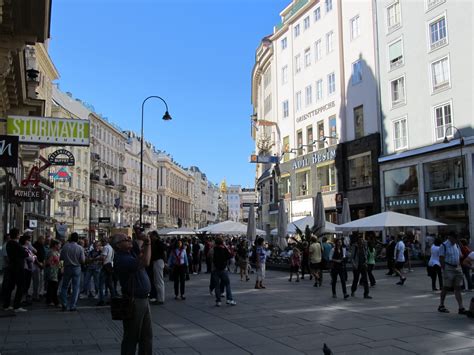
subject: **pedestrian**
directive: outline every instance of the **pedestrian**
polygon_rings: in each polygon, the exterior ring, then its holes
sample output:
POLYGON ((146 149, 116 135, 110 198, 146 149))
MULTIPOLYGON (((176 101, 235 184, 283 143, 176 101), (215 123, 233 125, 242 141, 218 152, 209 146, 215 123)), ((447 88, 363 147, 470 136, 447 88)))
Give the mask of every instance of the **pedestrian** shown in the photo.
POLYGON ((351 290, 351 296, 354 297, 359 283, 359 277, 361 285, 364 287, 364 299, 373 299, 369 294, 369 289, 367 277, 367 247, 361 235, 359 235, 356 242, 353 246, 351 255, 352 259, 353 275, 353 280, 351 290))
POLYGON ((101 252, 102 265, 99 276, 99 300, 97 306, 105 306, 105 292, 108 291, 111 298, 116 297, 117 294, 114 282, 114 271, 113 267, 114 257, 114 250, 110 244, 108 237, 104 236, 102 239, 102 254, 101 252))
POLYGON ((432 291, 438 291, 438 288, 436 288, 436 279, 438 278, 439 285, 439 289, 443 289, 443 279, 441 269, 441 265, 439 257, 440 250, 441 240, 440 238, 436 238, 431 248, 431 253, 430 258, 428 264, 429 276, 431 277, 432 285, 432 291))
POLYGON ((200 256, 200 248, 197 237, 193 237, 192 244, 191 243, 192 251, 192 271, 193 275, 197 275, 199 270, 200 256))
POLYGON ((467 240, 463 238, 463 239, 460 240, 461 260, 461 265, 463 274, 465 278, 463 281, 464 281, 464 286, 463 288, 469 291, 473 291, 473 285, 471 277, 470 267, 464 266, 463 262, 466 257, 471 253, 467 240))
POLYGON ((211 273, 212 269, 212 259, 210 255, 209 256, 209 252, 212 248, 213 247, 212 242, 210 237, 209 236, 206 240, 204 248, 204 254, 206 261, 206 273, 211 273))
POLYGON ((386 247, 386 251, 387 265, 388 271, 385 275, 389 276, 393 275, 394 271, 394 267, 395 261, 394 263, 395 246, 396 244, 394 238, 390 235, 389 240, 389 241, 386 247))
POLYGON ((86 271, 84 279, 84 297, 91 297, 99 298, 100 272, 102 265, 102 256, 101 258, 102 250, 102 246, 100 241, 95 241, 93 244, 93 249, 87 253, 86 262, 86 266, 85 264, 86 271), (94 285, 94 293, 92 293, 91 288, 91 280, 94 285))
POLYGON ((321 274, 321 269, 322 253, 321 246, 316 237, 312 236, 310 240, 311 242, 309 249, 309 258, 311 275, 314 277, 314 287, 322 286, 322 282, 320 274, 321 274))
POLYGON ((308 242, 304 241, 302 245, 303 252, 302 253, 301 276, 302 274, 301 279, 305 279, 304 278, 305 273, 310 274, 311 274, 309 266, 309 246, 308 242))
POLYGON ((23 305, 31 305, 31 299, 29 294, 28 294, 30 287, 32 279, 34 265, 36 261, 36 257, 35 254, 36 250, 32 247, 31 242, 31 236, 29 232, 26 232, 20 237, 19 242, 21 246, 25 249, 28 255, 25 259, 24 265, 23 288, 24 286, 23 293, 24 300, 23 305))
POLYGON ((290 272, 289 283, 290 281, 291 283, 294 272, 296 275, 296 282, 299 282, 299 270, 301 266, 301 255, 300 251, 297 247, 293 247, 292 254, 290 258, 290 272))
POLYGON ((248 244, 246 240, 244 239, 240 241, 240 242, 237 249, 238 260, 240 272, 240 279, 242 282, 245 275, 245 281, 249 281, 250 279, 248 274, 249 256, 248 244))
POLYGON ((133 310, 131 319, 123 320, 123 335, 121 345, 121 355, 134 355, 138 344, 138 354, 149 355, 153 354, 153 335, 150 308, 148 298, 151 288, 151 284, 145 269, 150 264, 151 254, 151 244, 150 237, 144 233, 140 233, 137 237, 137 241, 132 242, 131 238, 123 234, 114 235, 112 239, 112 243, 116 252, 114 258, 114 267, 117 273, 119 280, 122 294, 132 298, 132 303, 133 310))
POLYGON ((375 241, 371 240, 368 242, 367 253, 367 270, 370 283, 370 286, 373 287, 376 285, 376 281, 374 275, 373 276, 373 271, 375 267, 375 257, 376 251, 374 246, 374 242, 375 241))
POLYGON ((333 247, 331 243, 329 243, 327 237, 323 237, 321 245, 322 251, 321 274, 320 272, 321 284, 323 280, 323 273, 325 270, 329 270, 330 258, 330 254, 333 247))
POLYGON ((439 252, 441 267, 444 276, 443 287, 440 297, 440 304, 437 311, 444 313, 449 313, 449 310, 445 306, 445 299, 448 291, 453 290, 458 306, 458 314, 464 315, 467 313, 463 306, 463 302, 461 292, 461 288, 463 280, 463 275, 460 262, 461 258, 461 251, 459 246, 457 243, 457 236, 453 233, 451 233, 446 241, 441 244, 439 252))
POLYGON ((257 274, 255 289, 264 289, 267 287, 262 284, 265 278, 266 264, 266 257, 267 259, 266 249, 264 245, 264 238, 258 237, 256 241, 255 255, 257 274))
POLYGON ((171 251, 168 262, 168 266, 173 274, 174 284, 175 300, 178 300, 178 295, 180 295, 182 300, 186 300, 185 293, 185 284, 186 272, 188 265, 188 260, 186 250, 182 240, 180 238, 176 243, 176 247, 171 251))
POLYGON ((24 290, 24 263, 29 254, 19 243, 19 230, 13 227, 10 231, 10 239, 6 244, 5 248, 7 253, 8 263, 4 277, 8 280, 8 285, 4 286, 3 305, 4 310, 12 310, 16 312, 26 312, 27 310, 21 307, 21 302, 24 290), (12 308, 10 305, 12 292, 16 287, 16 291, 12 308))
POLYGON ((331 276, 332 284, 331 282, 333 299, 337 297, 336 292, 336 286, 338 275, 341 282, 342 292, 343 290, 344 299, 346 299, 350 296, 347 293, 346 285, 345 272, 344 274, 346 253, 343 247, 341 239, 336 239, 334 249, 333 247, 330 254, 331 276))
POLYGON ((222 291, 225 287, 226 293, 226 303, 233 306, 237 304, 233 299, 228 273, 227 269, 228 263, 232 256, 228 248, 224 244, 222 237, 216 237, 215 244, 213 254, 213 263, 214 269, 213 273, 215 280, 215 289, 216 305, 217 307, 221 306, 221 297, 222 291))
POLYGON ((406 259, 405 258, 405 244, 403 240, 403 236, 404 235, 400 234, 397 237, 397 242, 394 250, 394 262, 395 264, 393 270, 395 274, 399 276, 400 280, 397 284, 398 285, 404 285, 406 278, 402 274, 403 267, 406 259))
POLYGON ((73 232, 70 236, 69 242, 65 244, 61 250, 60 257, 64 264, 64 272, 60 295, 60 301, 62 306, 62 310, 76 311, 77 310, 76 306, 80 290, 81 265, 85 263, 85 255, 84 250, 78 243, 79 237, 77 233, 73 232), (72 284, 72 294, 68 303, 67 296, 67 292, 70 284, 72 284))
POLYGON ((156 304, 163 304, 165 300, 165 291, 164 274, 166 255, 166 246, 164 242, 160 239, 156 231, 150 233, 152 242, 152 255, 154 255, 153 268, 153 280, 154 286, 156 290, 156 304))
POLYGON ((32 273, 33 280, 33 301, 39 301, 43 295, 44 291, 44 271, 43 273, 45 259, 46 255, 46 251, 44 245, 45 237, 40 235, 33 245, 33 246, 36 251, 36 259, 33 265, 33 275, 32 273))
POLYGON ((58 291, 58 287, 60 268, 60 242, 57 240, 51 240, 49 250, 46 256, 45 263, 45 278, 47 282, 46 303, 50 306, 59 306, 58 291))

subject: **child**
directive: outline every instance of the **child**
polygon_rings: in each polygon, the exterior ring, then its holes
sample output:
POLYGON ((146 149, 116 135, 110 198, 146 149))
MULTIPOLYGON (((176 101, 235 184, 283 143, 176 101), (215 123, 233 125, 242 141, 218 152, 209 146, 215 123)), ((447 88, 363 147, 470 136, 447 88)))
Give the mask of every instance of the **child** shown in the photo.
POLYGON ((301 265, 301 262, 300 253, 299 249, 295 247, 294 249, 293 247, 293 252, 290 258, 290 275, 289 282, 291 282, 292 281, 293 273, 296 273, 296 282, 299 282, 299 269, 301 265))

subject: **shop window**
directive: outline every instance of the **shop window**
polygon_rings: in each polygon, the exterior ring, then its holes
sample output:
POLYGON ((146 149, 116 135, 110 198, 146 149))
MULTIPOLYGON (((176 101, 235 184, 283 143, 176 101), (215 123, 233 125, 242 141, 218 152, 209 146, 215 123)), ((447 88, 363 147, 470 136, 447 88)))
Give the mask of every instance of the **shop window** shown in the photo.
POLYGON ((312 152, 313 150, 313 143, 314 139, 313 134, 313 129, 312 125, 311 125, 306 128, 306 133, 307 141, 306 146, 307 144, 307 150, 308 152, 312 152))
POLYGON ((283 157, 283 161, 286 162, 289 160, 289 154, 290 150, 289 143, 289 136, 285 136, 283 139, 283 148, 282 150, 284 155, 283 157))
POLYGON ((353 108, 354 122, 355 138, 357 139, 363 137, 364 135, 364 122, 363 105, 353 108))
POLYGON ((295 185, 297 197, 298 196, 305 196, 310 195, 310 170, 305 170, 307 171, 300 172, 296 174, 296 187, 295 185))
POLYGON ((411 166, 402 168, 386 171, 385 170, 384 177, 385 195, 386 197, 403 195, 412 194, 418 194, 418 187, 417 166, 411 166))
POLYGON ((324 121, 321 121, 317 123, 318 131, 317 135, 318 134, 317 138, 318 142, 318 149, 323 149, 324 147, 324 141, 325 137, 324 130, 324 121))
POLYGON ((290 196, 290 176, 285 176, 280 178, 279 187, 279 196, 283 198, 289 198, 290 196))
POLYGON ((320 191, 323 192, 328 192, 335 191, 336 189, 336 179, 335 168, 334 164, 324 166, 320 167, 317 168, 318 173, 318 177, 320 184, 320 191))
POLYGON ((427 191, 432 191, 439 190, 460 188, 464 187, 463 178, 464 178, 463 167, 463 163, 460 157, 452 159, 439 161, 425 164, 425 185, 427 191))
POLYGON ((372 185, 372 175, 371 156, 370 151, 369 153, 362 155, 351 157, 348 158, 349 176, 349 188, 358 188, 370 186, 372 185))
POLYGON ((331 146, 337 144, 337 127, 336 116, 334 115, 330 117, 329 118, 328 122, 329 124, 329 136, 332 137, 329 141, 331 146))
POLYGON ((302 130, 298 130, 297 133, 297 152, 298 156, 302 155, 303 153, 303 134, 302 130))

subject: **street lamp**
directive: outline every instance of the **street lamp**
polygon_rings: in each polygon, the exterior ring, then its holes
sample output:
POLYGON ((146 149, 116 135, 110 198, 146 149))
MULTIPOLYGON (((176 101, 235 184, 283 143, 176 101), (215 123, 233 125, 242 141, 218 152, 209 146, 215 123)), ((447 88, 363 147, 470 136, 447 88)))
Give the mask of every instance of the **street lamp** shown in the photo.
POLYGON ((158 96, 149 96, 142 102, 141 117, 141 140, 140 163, 140 183, 139 206, 139 223, 141 228, 143 226, 142 221, 143 207, 142 203, 143 195, 143 158, 144 136, 144 131, 143 127, 144 119, 144 106, 146 101, 152 98, 158 99, 162 101, 165 105, 166 109, 165 113, 162 118, 163 120, 168 121, 172 119, 168 111, 168 107, 166 101, 162 98, 158 96))

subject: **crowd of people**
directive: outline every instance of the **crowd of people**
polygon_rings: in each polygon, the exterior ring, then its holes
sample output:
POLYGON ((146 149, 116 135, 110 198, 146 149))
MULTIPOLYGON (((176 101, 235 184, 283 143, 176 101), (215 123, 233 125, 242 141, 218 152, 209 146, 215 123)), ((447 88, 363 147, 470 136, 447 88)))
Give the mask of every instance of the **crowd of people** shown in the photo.
MULTIPOLYGON (((221 308, 225 296, 225 304, 235 307, 237 303, 233 296, 229 273, 240 274, 240 282, 249 282, 251 273, 255 274, 255 289, 264 289, 268 286, 265 282, 266 265, 273 248, 259 236, 252 244, 244 238, 199 236, 161 237, 154 231, 145 234, 142 230, 135 230, 133 238, 120 234, 111 238, 103 237, 90 244, 88 239, 79 237, 78 233, 71 233, 67 241, 40 236, 33 243, 30 231, 26 231, 20 236, 18 229, 12 229, 7 237, 2 249, 4 261, 4 274, 2 288, 3 309, 7 311, 24 312, 35 302, 44 302, 51 307, 59 307, 64 311, 76 312, 78 300, 87 298, 97 300, 97 306, 105 306, 113 299, 121 295, 133 297, 134 306, 134 318, 123 321, 124 333, 122 344, 122 354, 134 354, 137 345, 142 349, 151 349, 151 324, 150 305, 162 305, 165 301, 165 279, 169 278, 173 283, 175 300, 186 301, 186 282, 194 275, 204 273, 209 274, 209 292, 215 299, 215 305, 221 308), (12 304, 11 300, 14 289, 15 293, 12 304)), ((323 287, 323 276, 329 273, 332 297, 337 298, 337 284, 339 280, 344 300, 355 296, 358 288, 362 286, 364 299, 371 299, 370 288, 377 284, 373 271, 375 267, 378 247, 376 240, 371 237, 367 242, 361 235, 353 237, 347 246, 343 238, 337 238, 332 241, 325 237, 311 235, 308 241, 298 242, 287 248, 290 275, 288 281, 301 282, 307 274, 315 287, 323 287), (352 283, 348 292, 348 269, 352 270, 352 283)), ((466 240, 458 240, 455 234, 450 234, 447 240, 435 239, 431 247, 431 255, 427 268, 433 291, 441 289, 439 311, 445 313, 449 312, 444 303, 447 292, 454 291, 458 304, 458 313, 474 316, 472 312, 464 308, 461 289, 472 290, 471 269, 474 265, 474 253, 470 250, 466 240)), ((409 257, 403 234, 395 238, 389 237, 388 243, 383 248, 387 261, 388 275, 398 276, 397 285, 403 286, 407 280, 404 268, 409 257)))

